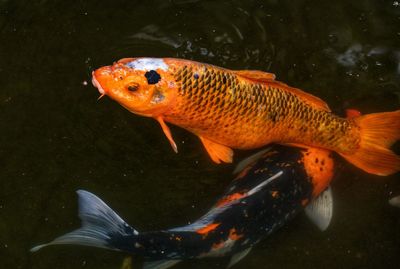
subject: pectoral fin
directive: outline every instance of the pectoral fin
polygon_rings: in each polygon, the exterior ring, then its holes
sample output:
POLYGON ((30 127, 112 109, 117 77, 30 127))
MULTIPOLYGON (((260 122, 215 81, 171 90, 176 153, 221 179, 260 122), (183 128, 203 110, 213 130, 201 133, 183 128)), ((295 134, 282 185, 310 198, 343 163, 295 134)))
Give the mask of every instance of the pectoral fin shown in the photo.
POLYGON ((172 135, 169 128, 166 124, 161 116, 159 117, 156 118, 156 119, 160 124, 164 133, 169 141, 172 147, 176 154, 178 151, 177 147, 172 137, 172 135))
POLYGON ((392 197, 389 201, 389 204, 396 207, 400 207, 400 196, 394 196, 396 197, 392 197))
POLYGON ((239 173, 240 172, 249 165, 255 162, 260 158, 267 152, 270 151, 271 148, 266 148, 246 158, 239 162, 233 172, 234 175, 239 173))
POLYGON ((228 163, 232 163, 233 153, 232 149, 226 146, 216 143, 205 138, 201 136, 199 136, 199 137, 207 151, 213 161, 218 164, 222 162, 228 163))
POLYGON ((331 189, 329 186, 325 191, 320 194, 317 198, 308 205, 305 209, 306 214, 310 219, 321 231, 325 231, 329 225, 331 221, 333 213, 333 202, 331 189))
POLYGON ((230 261, 227 267, 228 268, 232 267, 245 257, 250 252, 252 248, 250 247, 240 252, 235 254, 232 256, 230 261))

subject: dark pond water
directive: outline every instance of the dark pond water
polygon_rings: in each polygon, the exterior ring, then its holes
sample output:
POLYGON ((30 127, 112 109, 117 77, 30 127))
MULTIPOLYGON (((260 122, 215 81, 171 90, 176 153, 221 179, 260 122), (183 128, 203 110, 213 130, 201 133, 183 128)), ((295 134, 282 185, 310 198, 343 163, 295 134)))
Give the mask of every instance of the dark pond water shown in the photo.
MULTIPOLYGON (((124 254, 91 248, 63 246, 45 249, 32 255, 28 248, 78 227, 76 189, 86 189, 99 195, 139 230, 152 230, 182 225, 202 215, 230 181, 233 165, 213 165, 196 137, 180 128, 172 127, 172 131, 179 144, 180 154, 174 154, 156 121, 132 115, 107 97, 97 101, 98 91, 89 83, 91 70, 123 57, 147 56, 187 58, 235 69, 260 69, 275 73, 280 80, 308 91, 327 101, 333 110, 339 113, 349 107, 359 108, 363 113, 400 109, 400 3, 392 0, 341 1, 198 1, 194 0, 126 1, 14 1, 0 0, 0 268, 119 268, 124 254)), ((383 178, 368 175, 339 160, 333 187, 335 208, 333 222, 326 232, 319 232, 302 214, 277 233, 260 243, 236 268, 398 268, 400 261, 400 209, 390 207, 387 202, 390 197, 400 194, 399 175, 383 178)), ((226 258, 186 262, 174 268, 226 268, 226 258)), ((237 160, 251 152, 237 152, 237 160)))

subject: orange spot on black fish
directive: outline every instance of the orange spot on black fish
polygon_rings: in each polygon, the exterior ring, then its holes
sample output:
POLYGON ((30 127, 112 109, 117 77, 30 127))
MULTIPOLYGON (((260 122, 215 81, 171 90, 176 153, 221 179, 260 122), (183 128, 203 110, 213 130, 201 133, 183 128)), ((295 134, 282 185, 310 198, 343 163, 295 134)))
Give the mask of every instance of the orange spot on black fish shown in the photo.
POLYGON ((215 243, 212 245, 212 249, 215 250, 222 248, 224 245, 224 241, 219 242, 215 243))
POLYGON ((243 237, 243 235, 239 235, 236 230, 237 229, 234 228, 230 229, 229 234, 229 239, 230 239, 234 241, 235 241, 243 237))
POLYGON ((303 152, 303 156, 302 161, 307 174, 310 178, 312 182, 313 186, 313 197, 318 196, 329 184, 333 176, 334 166, 334 161, 330 155, 330 151, 321 149, 313 148, 308 148, 307 151, 303 152))
POLYGON ((217 207, 221 207, 234 201, 242 198, 247 195, 240 193, 236 193, 229 195, 223 198, 217 203, 217 207))
POLYGON ((279 192, 277 191, 272 191, 271 194, 272 197, 275 198, 279 197, 279 192))
POLYGON ((214 230, 221 224, 219 223, 212 223, 200 229, 196 230, 196 233, 200 234, 205 235, 214 230))

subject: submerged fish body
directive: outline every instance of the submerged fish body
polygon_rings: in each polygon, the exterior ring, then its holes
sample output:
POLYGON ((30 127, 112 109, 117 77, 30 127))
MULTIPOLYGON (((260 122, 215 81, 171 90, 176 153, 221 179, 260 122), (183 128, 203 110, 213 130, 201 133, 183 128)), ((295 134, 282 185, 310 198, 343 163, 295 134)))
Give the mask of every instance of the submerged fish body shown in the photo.
POLYGON ((328 151, 317 149, 304 149, 274 145, 257 156, 249 159, 241 165, 241 169, 213 208, 202 217, 190 225, 166 230, 149 232, 139 232, 127 224, 110 208, 96 196, 86 191, 78 191, 80 211, 79 215, 82 220, 82 228, 57 238, 48 244, 42 245, 32 249, 35 251, 47 245, 66 244, 86 245, 123 251, 132 254, 142 255, 147 261, 145 268, 166 268, 182 260, 207 257, 232 256, 230 265, 234 264, 246 255, 254 245, 284 225, 307 206, 306 210, 321 229, 326 229, 332 215, 332 203, 330 192, 324 191, 330 183, 333 173, 333 162, 328 151))
POLYGON ((249 70, 235 71, 201 63, 186 60, 166 58, 128 58, 118 61, 113 65, 100 68, 93 72, 93 83, 99 90, 102 95, 108 95, 130 111, 137 114, 154 118, 158 120, 175 151, 177 147, 165 122, 169 122, 192 132, 200 138, 213 161, 218 162, 231 162, 233 154, 231 148, 244 149, 257 148, 273 142, 283 144, 304 145, 332 150, 338 153, 355 165, 370 173, 387 176, 400 170, 400 158, 388 149, 400 136, 400 111, 372 114, 347 118, 341 118, 331 113, 326 103, 314 96, 275 80, 275 75, 266 72, 249 70))

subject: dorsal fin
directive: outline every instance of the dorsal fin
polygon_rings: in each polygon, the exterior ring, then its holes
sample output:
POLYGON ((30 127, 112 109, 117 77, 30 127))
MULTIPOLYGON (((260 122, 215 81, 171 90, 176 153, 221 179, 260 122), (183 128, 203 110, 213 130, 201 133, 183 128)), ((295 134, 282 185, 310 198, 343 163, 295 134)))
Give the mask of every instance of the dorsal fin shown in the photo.
POLYGON ((271 73, 264 72, 259 70, 238 70, 234 71, 235 74, 249 79, 252 80, 263 82, 270 82, 275 80, 275 74, 271 73))
POLYGON ((319 98, 315 96, 305 92, 299 89, 291 87, 284 83, 275 80, 275 74, 261 71, 257 70, 239 70, 234 72, 235 74, 248 79, 262 83, 272 83, 280 87, 285 90, 294 94, 307 103, 315 108, 324 110, 325 111, 330 111, 329 107, 324 101, 319 98))

